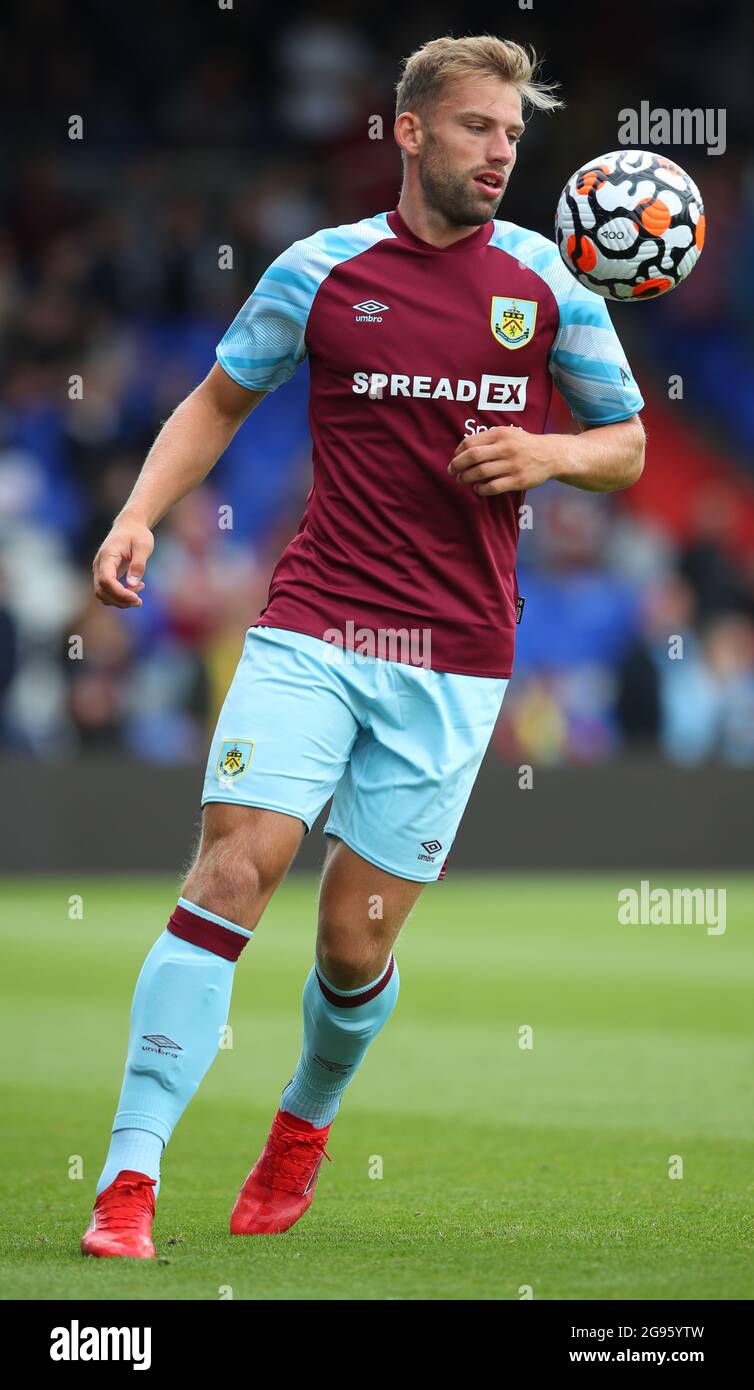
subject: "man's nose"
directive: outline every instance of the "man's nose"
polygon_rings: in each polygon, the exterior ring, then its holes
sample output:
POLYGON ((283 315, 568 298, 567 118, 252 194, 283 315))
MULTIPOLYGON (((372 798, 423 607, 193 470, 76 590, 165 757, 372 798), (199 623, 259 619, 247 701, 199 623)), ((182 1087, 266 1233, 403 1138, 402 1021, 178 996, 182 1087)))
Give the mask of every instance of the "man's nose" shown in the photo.
POLYGON ((486 154, 490 167, 497 165, 508 166, 514 158, 514 148, 510 143, 506 135, 502 133, 493 138, 488 145, 486 154))

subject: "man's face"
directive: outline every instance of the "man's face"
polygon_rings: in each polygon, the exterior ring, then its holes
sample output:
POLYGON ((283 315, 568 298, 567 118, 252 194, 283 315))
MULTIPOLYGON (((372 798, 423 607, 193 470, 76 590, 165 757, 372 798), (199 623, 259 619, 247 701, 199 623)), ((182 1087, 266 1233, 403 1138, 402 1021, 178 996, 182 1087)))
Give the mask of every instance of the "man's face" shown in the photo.
POLYGON ((514 86, 494 77, 459 80, 449 84, 445 94, 421 124, 423 139, 419 157, 419 172, 426 205, 442 215, 451 226, 480 225, 494 217, 515 163, 518 140, 524 129, 520 95, 514 86))

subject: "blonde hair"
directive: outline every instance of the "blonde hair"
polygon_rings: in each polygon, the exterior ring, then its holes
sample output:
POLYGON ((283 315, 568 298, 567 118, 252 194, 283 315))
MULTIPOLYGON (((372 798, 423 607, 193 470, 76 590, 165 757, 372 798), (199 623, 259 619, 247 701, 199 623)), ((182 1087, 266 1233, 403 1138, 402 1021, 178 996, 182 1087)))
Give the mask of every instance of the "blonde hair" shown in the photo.
POLYGON ((486 34, 459 38, 441 37, 428 41, 406 59, 396 89, 396 117, 405 111, 427 112, 441 96, 447 84, 456 79, 474 76, 494 76, 515 86, 520 93, 523 104, 541 110, 551 110, 564 105, 553 93, 558 84, 539 80, 537 72, 538 59, 534 49, 528 50, 515 42, 486 34))

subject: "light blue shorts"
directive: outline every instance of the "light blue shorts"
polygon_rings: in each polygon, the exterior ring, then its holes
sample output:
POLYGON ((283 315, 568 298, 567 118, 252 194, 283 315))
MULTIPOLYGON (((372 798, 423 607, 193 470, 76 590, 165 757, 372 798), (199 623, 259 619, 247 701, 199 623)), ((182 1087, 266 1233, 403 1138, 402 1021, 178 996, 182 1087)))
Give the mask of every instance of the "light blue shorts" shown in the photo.
POLYGON ((508 680, 446 673, 341 649, 315 637, 272 627, 254 626, 247 633, 242 655, 219 717, 208 760, 201 804, 220 802, 273 809, 299 818, 309 830, 331 795, 334 801, 323 832, 339 837, 364 859, 399 877, 420 882, 437 880, 447 857, 496 722, 508 680))

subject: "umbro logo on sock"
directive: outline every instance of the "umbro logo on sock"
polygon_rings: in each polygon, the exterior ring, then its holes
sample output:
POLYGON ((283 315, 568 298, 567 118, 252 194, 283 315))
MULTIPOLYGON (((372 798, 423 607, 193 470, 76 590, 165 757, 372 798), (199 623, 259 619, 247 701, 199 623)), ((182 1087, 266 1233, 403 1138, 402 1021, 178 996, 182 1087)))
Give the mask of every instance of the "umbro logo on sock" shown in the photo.
POLYGON ((159 1054, 177 1057, 178 1053, 183 1050, 181 1046, 166 1036, 157 1034, 155 1035, 142 1035, 144 1040, 154 1044, 153 1048, 143 1047, 142 1051, 155 1051, 159 1054))
POLYGON ((342 1075, 352 1069, 352 1063, 342 1063, 324 1058, 320 1055, 315 1053, 313 1056, 313 1060, 324 1069, 333 1073, 342 1075))

